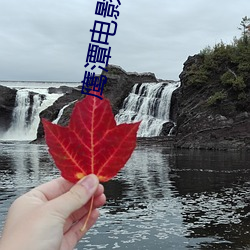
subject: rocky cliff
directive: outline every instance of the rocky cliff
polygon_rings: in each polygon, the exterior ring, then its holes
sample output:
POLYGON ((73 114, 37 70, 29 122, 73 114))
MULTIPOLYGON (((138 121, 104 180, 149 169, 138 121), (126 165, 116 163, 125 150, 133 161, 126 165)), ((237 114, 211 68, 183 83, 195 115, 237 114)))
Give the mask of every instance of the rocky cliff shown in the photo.
MULTIPOLYGON (((109 65, 107 68, 108 72, 102 72, 103 75, 106 75, 107 79, 107 83, 104 87, 104 91, 103 92, 104 96, 110 100, 111 104, 114 114, 118 113, 119 109, 122 107, 123 101, 128 95, 132 88, 135 83, 152 82, 157 82, 156 76, 152 73, 140 73, 142 74, 135 73, 131 73, 127 72, 120 67, 112 65, 109 65)), ((50 121, 56 119, 61 108, 73 101, 82 99, 85 96, 81 94, 81 90, 82 86, 80 84, 78 88, 59 87, 59 89, 55 88, 49 90, 52 94, 53 92, 60 93, 65 93, 64 96, 60 97, 54 104, 40 114, 40 118, 45 118, 50 121)), ((70 116, 74 106, 74 103, 67 107, 64 111, 63 115, 57 124, 64 126, 68 124, 70 116)), ((39 125, 37 136, 38 140, 44 137, 44 131, 41 122, 39 125)))
POLYGON ((244 90, 239 93, 237 89, 222 84, 223 74, 230 70, 236 75, 237 70, 236 65, 232 65, 225 67, 227 61, 222 61, 214 72, 211 69, 203 80, 201 75, 204 64, 204 56, 200 55, 190 56, 184 64, 184 68, 180 76, 181 84, 181 88, 175 91, 173 96, 174 104, 172 108, 176 114, 177 126, 176 146, 180 148, 212 149, 219 150, 239 150, 250 149, 250 82, 245 80, 244 90), (195 73, 199 71, 199 75, 194 77, 194 69, 196 69, 195 73), (198 84, 194 79, 200 81, 198 84), (240 98, 243 96, 244 92, 244 98, 240 98))
MULTIPOLYGON (((198 54, 188 58, 184 65, 182 73, 180 75, 181 87, 173 93, 170 117, 177 125, 174 132, 175 138, 171 136, 171 144, 174 140, 176 148, 224 150, 250 150, 250 76, 245 65, 245 73, 237 63, 230 60, 224 54, 222 58, 215 57, 216 64, 210 60, 208 61, 206 55, 198 54)), ((123 101, 127 97, 135 83, 151 82, 153 83, 158 81, 153 73, 129 73, 117 66, 110 65, 107 72, 102 72, 107 78, 107 82, 104 88, 104 96, 110 100, 114 114, 116 114, 122 106, 123 101)), ((58 124, 64 126, 68 124, 70 115, 74 106, 75 101, 85 97, 81 93, 81 85, 76 88, 64 87, 48 89, 52 93, 65 93, 55 103, 40 114, 40 118, 45 118, 51 121, 57 118, 60 110, 66 105, 70 104, 65 110, 58 124)), ((16 90, 0 86, 0 132, 7 130, 10 126, 13 111, 15 104, 16 90)), ((173 125, 167 122, 162 133, 162 138, 167 138, 168 133, 173 125)), ((40 122, 37 135, 38 141, 44 137, 44 130, 40 122)))

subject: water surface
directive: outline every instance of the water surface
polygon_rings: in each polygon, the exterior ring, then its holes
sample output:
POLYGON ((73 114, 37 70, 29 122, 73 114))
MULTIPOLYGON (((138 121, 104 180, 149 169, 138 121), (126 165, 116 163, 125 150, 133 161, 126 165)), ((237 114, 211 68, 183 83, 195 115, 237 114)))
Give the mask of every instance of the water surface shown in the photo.
MULTIPOLYGON (((81 241, 77 246, 77 250, 88 249, 178 249, 250 249, 250 204, 250 158, 246 153, 191 151, 169 151, 155 145, 149 146, 142 146, 138 145, 127 165, 113 180, 105 184, 105 191, 108 199, 106 206, 101 209, 101 216, 97 224, 81 241)), ((59 174, 47 152, 46 145, 31 145, 24 143, 1 143, 0 148, 0 228, 2 228, 4 219, 8 208, 12 201, 18 196, 41 183, 45 182, 59 176, 59 174)))

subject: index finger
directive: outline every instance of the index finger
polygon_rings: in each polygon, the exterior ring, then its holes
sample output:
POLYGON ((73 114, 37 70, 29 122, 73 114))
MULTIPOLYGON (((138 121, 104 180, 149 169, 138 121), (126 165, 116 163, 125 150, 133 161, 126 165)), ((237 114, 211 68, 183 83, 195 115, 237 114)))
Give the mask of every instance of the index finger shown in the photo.
POLYGON ((70 190, 70 189, 74 184, 66 180, 62 177, 58 177, 60 178, 54 179, 51 181, 43 184, 35 188, 34 191, 38 191, 42 193, 46 198, 47 200, 51 200, 61 195, 70 190))

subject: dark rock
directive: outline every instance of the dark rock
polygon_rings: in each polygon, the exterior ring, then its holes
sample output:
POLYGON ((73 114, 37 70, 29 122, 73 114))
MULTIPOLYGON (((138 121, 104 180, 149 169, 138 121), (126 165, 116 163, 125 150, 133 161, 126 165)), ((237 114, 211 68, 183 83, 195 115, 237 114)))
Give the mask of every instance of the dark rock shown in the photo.
MULTIPOLYGON (((187 73, 193 64, 199 65, 196 68, 203 63, 202 56, 197 55, 188 58, 184 65, 183 71, 180 75, 181 87, 173 93, 173 116, 177 118, 177 129, 176 146, 182 148, 189 148, 217 150, 241 150, 250 148, 250 143, 248 139, 250 132, 250 118, 247 105, 243 108, 239 109, 238 105, 230 95, 215 105, 208 105, 207 101, 214 93, 219 92, 223 89, 220 79, 221 74, 217 72, 215 75, 211 73, 207 81, 199 86, 190 83, 190 74, 187 73)), ((250 98, 245 101, 249 104, 250 98)))
POLYGON ((189 80, 189 76, 188 72, 192 65, 194 64, 199 65, 203 63, 203 57, 201 55, 197 54, 193 56, 189 56, 187 60, 183 63, 184 67, 183 70, 179 76, 181 80, 182 84, 182 87, 185 88, 188 86, 189 80))
POLYGON ((177 120, 178 108, 180 104, 179 105, 179 101, 181 98, 181 88, 179 88, 175 90, 172 94, 170 110, 169 119, 172 121, 176 122, 177 120))
POLYGON ((0 132, 4 132, 5 131, 9 128, 11 124, 12 118, 13 109, 15 108, 15 102, 16 94, 17 90, 13 89, 3 86, 0 85, 0 127, 0 132))
POLYGON ((46 97, 45 95, 30 91, 29 94, 29 99, 30 107, 29 105, 27 120, 26 119, 27 124, 30 123, 31 123, 31 119, 33 107, 34 101, 34 96, 39 95, 40 97, 40 104, 44 101, 46 97))
MULTIPOLYGON (((40 113, 40 119, 44 118, 50 121, 52 121, 56 119, 58 115, 60 110, 66 105, 76 100, 78 100, 84 97, 81 93, 81 89, 76 88, 72 88, 71 93, 67 93, 54 102, 54 104, 45 110, 40 113)), ((73 104, 71 105, 64 110, 64 114, 60 120, 59 120, 58 124, 63 126, 67 126, 70 118, 70 115, 73 109, 75 103, 71 103, 73 104)), ((41 122, 40 122, 37 133, 37 139, 39 139, 44 137, 44 132, 43 127, 41 122)))
POLYGON ((59 88, 53 87, 48 88, 48 93, 51 94, 59 94, 72 93, 73 88, 68 86, 60 86, 59 88))
POLYGON ((243 112, 239 114, 235 117, 235 121, 241 121, 249 118, 250 117, 250 113, 246 112, 243 112))
POLYGON ((169 135, 171 130, 175 125, 173 122, 167 122, 163 124, 162 130, 160 134, 160 136, 167 136, 169 135))

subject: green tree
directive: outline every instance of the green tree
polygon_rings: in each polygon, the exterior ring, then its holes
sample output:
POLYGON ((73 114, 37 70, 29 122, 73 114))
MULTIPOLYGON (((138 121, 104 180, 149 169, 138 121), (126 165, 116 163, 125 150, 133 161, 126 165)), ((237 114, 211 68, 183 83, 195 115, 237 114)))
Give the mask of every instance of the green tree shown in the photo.
POLYGON ((208 98, 207 103, 208 106, 215 106, 219 104, 225 99, 227 98, 228 94, 224 91, 220 91, 213 94, 213 95, 208 98))
POLYGON ((245 43, 249 42, 248 41, 248 39, 250 35, 250 17, 249 19, 246 15, 245 17, 243 17, 241 22, 240 25, 242 27, 238 27, 238 29, 242 31, 242 36, 245 43))

